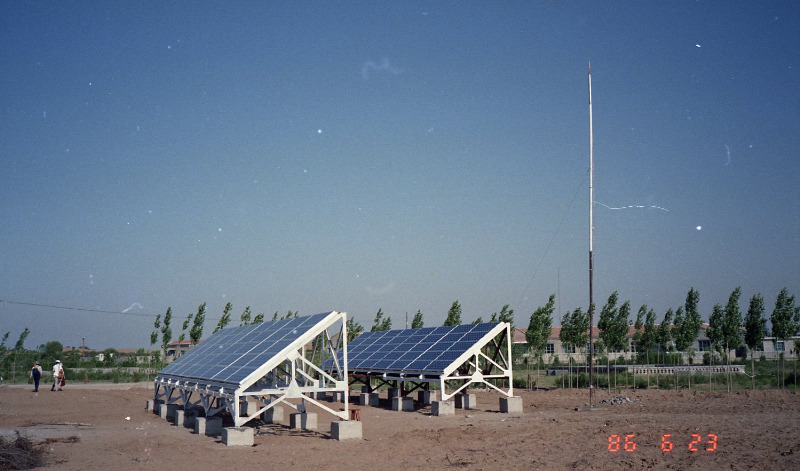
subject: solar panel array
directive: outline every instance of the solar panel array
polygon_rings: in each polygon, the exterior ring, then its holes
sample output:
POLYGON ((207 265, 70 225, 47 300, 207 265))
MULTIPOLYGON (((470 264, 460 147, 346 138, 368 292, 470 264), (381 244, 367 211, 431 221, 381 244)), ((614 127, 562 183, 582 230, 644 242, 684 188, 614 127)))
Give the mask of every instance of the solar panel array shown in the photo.
MULTIPOLYGON (((498 325, 494 323, 483 323, 444 327, 397 330, 378 332, 365 332, 348 344, 348 368, 350 372, 371 372, 375 373, 394 372, 414 372, 432 374, 440 374, 498 325)), ((342 351, 338 359, 342 362, 342 351)), ((331 366, 328 360, 326 367, 331 366)))
POLYGON ((284 350, 328 316, 329 312, 314 315, 245 326, 221 329, 210 337, 160 371, 158 376, 168 376, 209 381, 241 384, 251 374, 284 350))

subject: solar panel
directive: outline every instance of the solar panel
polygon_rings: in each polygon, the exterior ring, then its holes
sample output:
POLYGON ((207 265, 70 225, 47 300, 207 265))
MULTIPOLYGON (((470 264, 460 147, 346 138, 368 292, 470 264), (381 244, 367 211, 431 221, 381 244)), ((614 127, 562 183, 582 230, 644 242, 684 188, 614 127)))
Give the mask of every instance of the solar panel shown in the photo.
POLYGON ((331 313, 322 313, 314 315, 245 326, 221 329, 210 337, 160 371, 158 376, 169 376, 197 380, 239 384, 259 368, 292 345, 296 341, 331 313))
MULTIPOLYGON (((415 372, 431 374, 442 374, 444 370, 493 330, 498 324, 492 323, 470 324, 448 327, 436 327, 375 332, 365 332, 348 344, 348 369, 352 372, 369 372, 373 373, 392 372, 415 372)), ((339 360, 342 361, 343 352, 339 352, 339 360)), ((332 359, 324 365, 330 367, 332 359)))

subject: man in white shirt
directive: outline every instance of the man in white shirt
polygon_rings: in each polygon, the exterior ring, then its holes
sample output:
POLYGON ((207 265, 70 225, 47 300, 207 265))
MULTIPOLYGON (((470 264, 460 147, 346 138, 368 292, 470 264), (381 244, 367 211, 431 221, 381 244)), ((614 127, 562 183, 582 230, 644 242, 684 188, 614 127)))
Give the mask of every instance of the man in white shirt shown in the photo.
POLYGON ((62 389, 60 384, 64 374, 63 371, 63 367, 60 360, 56 360, 53 369, 53 375, 54 381, 51 390, 53 392, 58 384, 58 390, 61 391, 62 389))

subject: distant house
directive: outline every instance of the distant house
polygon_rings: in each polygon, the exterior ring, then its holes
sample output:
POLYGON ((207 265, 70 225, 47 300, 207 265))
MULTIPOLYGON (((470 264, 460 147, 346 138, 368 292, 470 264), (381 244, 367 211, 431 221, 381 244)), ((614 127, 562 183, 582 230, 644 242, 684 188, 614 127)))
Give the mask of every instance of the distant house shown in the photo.
POLYGON ((195 346, 191 340, 185 340, 181 341, 177 340, 172 340, 168 345, 168 347, 165 353, 165 357, 168 359, 174 359, 180 356, 190 350, 195 346))
MULTIPOLYGON (((561 362, 567 361, 571 356, 573 360, 585 361, 585 355, 589 348, 588 344, 582 349, 564 347, 559 338, 561 327, 552 327, 544 353, 546 362, 556 358, 561 362)), ((756 348, 755 355, 758 359, 762 355, 769 360, 775 360, 780 353, 784 353, 785 358, 797 358, 800 347, 800 335, 787 340, 775 342, 773 337, 764 338, 762 348, 756 348)), ((695 363, 702 363, 703 353, 711 351, 711 343, 706 334, 709 324, 702 323, 698 336, 693 345, 695 363)), ((621 358, 632 359, 636 354, 633 342, 633 336, 636 330, 633 326, 629 326, 628 335, 628 351, 614 351, 608 353, 609 359, 621 358)), ((515 345, 527 345, 526 334, 527 328, 514 328, 513 341, 515 345)), ((746 350, 744 347, 730 353, 731 360, 743 357, 746 350)), ((599 337, 599 331, 598 327, 593 327, 592 332, 595 343, 599 337)), ((595 345, 595 354, 601 353, 595 345)))

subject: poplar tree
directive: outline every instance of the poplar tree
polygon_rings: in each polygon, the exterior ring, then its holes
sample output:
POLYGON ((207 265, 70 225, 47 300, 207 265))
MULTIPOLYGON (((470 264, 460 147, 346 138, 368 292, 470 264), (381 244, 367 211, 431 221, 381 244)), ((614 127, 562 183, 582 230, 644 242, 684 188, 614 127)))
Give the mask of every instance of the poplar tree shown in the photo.
POLYGON ((385 319, 383 318, 384 314, 380 307, 375 318, 374 323, 371 329, 372 332, 381 331, 387 331, 391 330, 391 324, 392 326, 391 317, 387 316, 385 319))
POLYGON ((752 389, 755 390, 755 377, 754 362, 755 352, 757 348, 763 345, 763 341, 766 335, 766 325, 767 319, 763 316, 764 310, 763 296, 759 293, 751 297, 748 310, 744 321, 745 333, 745 343, 750 351, 751 361, 751 375, 752 389))
POLYGON ((611 384, 610 373, 610 356, 609 354, 611 350, 617 348, 615 325, 618 312, 617 304, 618 298, 618 294, 615 290, 609 297, 602 309, 598 321, 599 337, 605 347, 607 359, 608 390, 610 391, 611 384))
POLYGON ((702 319, 697 308, 699 301, 699 292, 692 287, 687 295, 685 303, 685 315, 676 340, 676 346, 681 345, 677 349, 687 351, 688 355, 689 363, 693 363, 693 354, 694 350, 693 345, 699 334, 702 323, 702 319))
POLYGON ((162 338, 162 342, 161 346, 165 354, 172 339, 172 331, 170 327, 171 319, 172 315, 171 310, 169 306, 165 314, 161 328, 162 338))
POLYGON ((251 319, 251 315, 250 306, 247 306, 243 312, 240 317, 240 326, 246 326, 250 324, 251 319))
POLYGON ((228 302, 225 307, 223 311, 223 315, 218 322, 212 334, 215 333, 221 329, 225 328, 229 323, 231 319, 231 316, 230 312, 232 308, 232 303, 228 302))
POLYGON ((156 317, 154 324, 154 329, 155 329, 151 334, 150 338, 151 342, 151 346, 156 344, 158 340, 158 336, 160 329, 160 322, 161 316, 159 313, 156 317))
POLYGON ((461 317, 462 310, 461 306, 457 300, 453 302, 443 326, 456 326, 462 324, 461 317))
POLYGON ((358 337, 364 330, 363 326, 359 323, 355 321, 356 320, 352 317, 348 319, 346 324, 347 328, 347 339, 348 343, 358 337))
POLYGON ((546 305, 538 308, 531 314, 527 331, 525 332, 526 339, 529 349, 537 354, 537 385, 539 380, 539 361, 542 357, 552 330, 552 314, 554 310, 555 295, 551 294, 546 305))
POLYGON ((206 303, 204 302, 198 306, 198 310, 194 317, 193 325, 190 331, 190 338, 193 345, 197 345, 202 337, 204 327, 206 303))
POLYGON ((725 308, 722 327, 722 331, 723 341, 726 353, 727 377, 728 392, 730 392, 731 386, 730 359, 730 350, 736 350, 741 346, 743 338, 741 329, 742 325, 742 317, 738 302, 741 295, 741 290, 738 286, 731 294, 725 308))
POLYGON ((493 313, 489 321, 493 323, 498 322, 505 322, 510 323, 513 329, 513 316, 514 310, 509 308, 509 304, 505 304, 501 309, 500 313, 493 313))
POLYGON ((414 316, 411 326, 412 329, 416 329, 423 328, 424 326, 423 315, 419 309, 414 316))
MULTIPOLYGON (((777 353, 777 342, 780 341, 784 342, 791 337, 797 332, 800 319, 800 308, 795 307, 795 295, 789 296, 786 288, 783 288, 778 295, 771 317, 773 340, 773 344, 777 353)), ((783 355, 782 353, 776 356, 776 368, 778 376, 779 387, 783 389, 783 384, 781 377, 780 365, 778 361, 783 355)))

